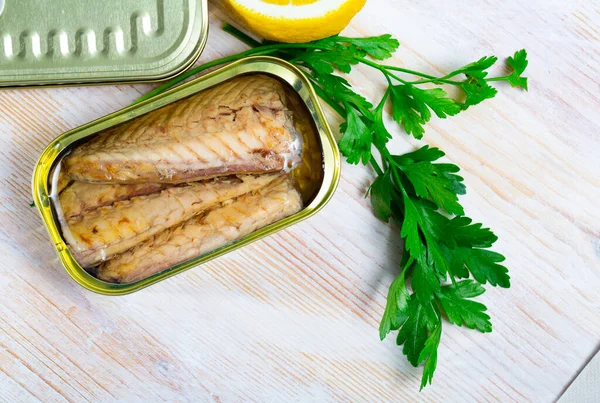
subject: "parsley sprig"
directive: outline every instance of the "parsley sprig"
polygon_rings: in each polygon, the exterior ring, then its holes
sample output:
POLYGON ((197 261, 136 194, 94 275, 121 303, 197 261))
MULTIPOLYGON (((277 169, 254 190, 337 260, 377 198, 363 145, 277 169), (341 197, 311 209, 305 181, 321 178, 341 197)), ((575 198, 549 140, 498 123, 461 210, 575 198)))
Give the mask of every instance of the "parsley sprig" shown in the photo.
POLYGON ((349 164, 371 164, 377 176, 368 192, 376 216, 383 221, 397 223, 405 246, 398 277, 391 283, 379 331, 382 341, 390 332, 397 331, 396 342, 414 367, 424 362, 421 389, 431 383, 437 363, 437 352, 442 335, 443 317, 451 324, 491 333, 492 325, 485 306, 473 299, 484 293, 484 284, 506 288, 510 286, 508 271, 502 264, 504 257, 490 249, 497 239, 491 231, 467 217, 458 198, 467 191, 457 165, 438 162, 445 155, 441 150, 427 146, 403 155, 395 155, 386 147, 391 136, 384 123, 384 110, 387 104, 391 104, 393 118, 404 131, 418 139, 422 138, 427 124, 434 113, 439 119, 455 115, 496 95, 497 91, 491 83, 503 81, 527 91, 527 79, 523 74, 528 64, 526 50, 520 50, 507 59, 508 76, 489 77, 489 69, 499 61, 495 56, 484 57, 441 77, 380 63, 393 55, 400 43, 389 35, 364 38, 336 36, 305 44, 261 43, 226 23, 223 29, 252 47, 248 50, 201 65, 159 87, 138 100, 147 99, 206 69, 254 55, 272 55, 280 57, 301 68, 312 83, 318 95, 343 118, 339 148, 349 164), (350 83, 334 72, 349 73, 358 63, 372 68, 384 76, 389 86, 376 106, 354 91, 350 83), (464 95, 458 100, 447 95, 446 86, 458 87, 464 95))

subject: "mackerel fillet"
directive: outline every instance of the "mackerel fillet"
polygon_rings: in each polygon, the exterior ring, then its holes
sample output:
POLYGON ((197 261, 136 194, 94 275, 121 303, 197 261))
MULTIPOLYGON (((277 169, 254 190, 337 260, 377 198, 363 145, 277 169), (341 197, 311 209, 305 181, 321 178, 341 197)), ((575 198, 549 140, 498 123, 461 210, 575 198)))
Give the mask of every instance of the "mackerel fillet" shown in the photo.
POLYGON ((68 219, 96 209, 102 207, 110 205, 120 201, 128 200, 134 197, 155 193, 169 186, 167 184, 153 183, 129 184, 122 185, 118 184, 107 184, 73 181, 60 192, 59 197, 60 206, 63 216, 68 219))
POLYGON ((277 174, 222 178, 170 187, 159 192, 144 196, 134 197, 129 200, 117 202, 110 206, 102 207, 82 215, 67 219, 63 234, 75 259, 84 267, 89 267, 110 259, 163 230, 183 222, 224 201, 264 187, 281 175, 277 174))
POLYGON ((146 182, 173 183, 190 182, 218 176, 237 174, 252 174, 282 171, 299 161, 301 137, 296 133, 291 113, 287 108, 284 88, 278 80, 262 75, 250 75, 236 78, 103 132, 88 142, 76 148, 64 160, 67 175, 74 180, 93 182, 124 183, 139 183, 146 182))
POLYGON ((137 281, 164 270, 174 265, 216 249, 245 236, 259 229, 293 214, 301 210, 302 206, 301 196, 287 177, 282 177, 259 191, 241 196, 234 201, 195 217, 177 226, 163 231, 121 255, 100 265, 96 274, 98 278, 109 282, 126 283, 137 281))

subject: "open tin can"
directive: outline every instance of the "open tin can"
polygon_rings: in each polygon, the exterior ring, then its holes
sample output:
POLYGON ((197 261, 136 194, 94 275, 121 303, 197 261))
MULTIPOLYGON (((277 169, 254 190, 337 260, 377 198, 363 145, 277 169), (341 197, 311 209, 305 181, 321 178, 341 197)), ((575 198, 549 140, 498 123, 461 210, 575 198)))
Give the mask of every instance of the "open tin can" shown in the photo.
POLYGON ((41 156, 35 168, 33 179, 33 198, 53 242, 59 258, 69 275, 82 286, 94 292, 109 295, 121 295, 136 291, 227 253, 301 221, 315 214, 330 200, 338 184, 340 172, 340 158, 335 139, 328 125, 311 84, 302 72, 292 65, 280 59, 261 56, 238 61, 141 103, 126 108, 63 134, 50 143, 41 156), (257 230, 229 244, 171 267, 141 280, 130 283, 111 283, 100 280, 84 269, 74 257, 65 241, 51 194, 53 172, 62 159, 76 144, 80 144, 100 132, 129 121, 237 77, 252 74, 271 76, 281 82, 297 101, 297 105, 292 105, 306 123, 307 130, 302 131, 303 139, 302 163, 290 173, 298 184, 303 202, 303 207, 299 212, 257 230))
POLYGON ((207 0, 123 0, 107 2, 102 1, 60 0, 45 1, 35 0, 0 0, 0 87, 71 84, 85 84, 159 81, 174 77, 188 68, 196 61, 204 47, 208 36, 208 15, 207 0))

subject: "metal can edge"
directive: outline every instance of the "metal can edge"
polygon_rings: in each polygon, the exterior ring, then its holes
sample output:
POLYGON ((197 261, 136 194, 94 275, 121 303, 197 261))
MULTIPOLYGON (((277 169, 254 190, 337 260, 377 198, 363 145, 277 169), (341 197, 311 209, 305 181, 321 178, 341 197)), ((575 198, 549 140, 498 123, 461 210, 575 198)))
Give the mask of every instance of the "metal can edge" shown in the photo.
POLYGON ((62 134, 52 141, 42 153, 35 166, 32 183, 33 199, 53 243, 62 265, 73 280, 86 289, 103 295, 123 295, 135 292, 196 266, 233 251, 313 216, 327 204, 333 195, 339 183, 341 164, 341 160, 336 141, 330 128, 313 87, 302 71, 286 61, 268 56, 254 56, 237 61, 138 104, 129 106, 62 134), (74 259, 63 241, 51 210, 48 188, 48 179, 53 165, 59 155, 74 142, 108 128, 183 98, 238 75, 250 73, 264 73, 273 75, 289 83, 299 95, 306 105, 315 124, 322 145, 324 173, 322 185, 312 202, 297 214, 260 229, 236 242, 194 259, 179 264, 167 270, 140 281, 128 284, 112 284, 97 279, 84 270, 74 259))

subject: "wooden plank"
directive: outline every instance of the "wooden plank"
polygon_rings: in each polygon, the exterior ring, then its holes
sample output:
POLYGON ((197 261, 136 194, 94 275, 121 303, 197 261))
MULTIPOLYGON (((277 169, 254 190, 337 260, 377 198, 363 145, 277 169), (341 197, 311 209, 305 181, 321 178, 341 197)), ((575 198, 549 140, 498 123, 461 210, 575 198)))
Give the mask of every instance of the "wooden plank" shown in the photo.
MULTIPOLYGON (((138 293, 116 299, 92 294, 74 284, 60 266, 35 210, 29 208, 31 171, 44 146, 60 133, 125 106, 151 87, 142 85, 0 91, 0 254, 4 257, 0 272, 0 400, 5 401, 359 401, 553 401, 600 345, 600 136, 600 81, 596 70, 600 61, 600 13, 593 1, 516 1, 495 2, 378 0, 370 1, 345 33, 351 35, 393 34, 403 43, 392 63, 437 74, 490 54, 505 56, 524 46, 530 53, 530 91, 526 93, 501 85, 498 97, 449 120, 433 120, 424 140, 447 151, 447 159, 461 166, 469 192, 463 199, 468 214, 490 226, 500 237, 497 250, 506 255, 514 286, 509 290, 489 289, 482 299, 490 309, 495 332, 485 335, 446 324, 434 384, 418 394, 421 370, 412 368, 391 339, 379 343, 377 329, 389 283, 398 271, 401 249, 397 229, 377 222, 364 195, 373 175, 367 168, 344 165, 339 191, 319 216, 234 253, 138 293)), ((211 2, 211 37, 200 62, 243 50, 244 46, 219 30, 224 14, 211 2)), ((350 80, 373 100, 381 94, 384 82, 375 72, 360 67, 350 80)), ((392 148, 400 154, 421 144, 396 131, 392 148)), ((331 114, 333 128, 340 122, 331 114)))

